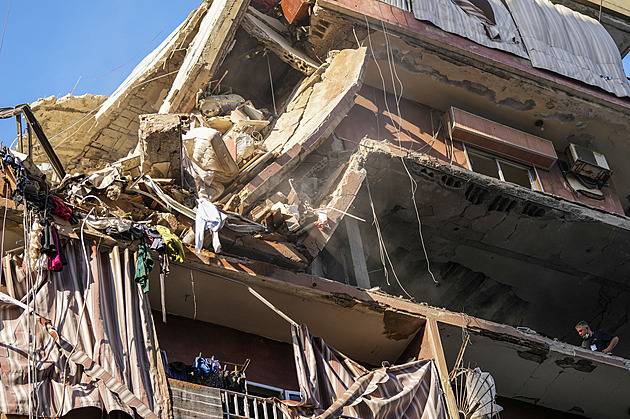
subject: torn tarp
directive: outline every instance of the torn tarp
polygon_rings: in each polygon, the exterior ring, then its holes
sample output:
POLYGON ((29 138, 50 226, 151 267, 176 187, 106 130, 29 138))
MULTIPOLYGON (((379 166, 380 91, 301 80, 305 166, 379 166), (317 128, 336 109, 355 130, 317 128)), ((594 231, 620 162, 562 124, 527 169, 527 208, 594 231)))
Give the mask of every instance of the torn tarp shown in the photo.
POLYGON ((429 419, 446 418, 446 411, 441 393, 437 371, 432 360, 416 361, 397 366, 385 367, 370 371, 331 348, 320 338, 311 336, 304 324, 299 328, 292 326, 294 353, 302 401, 297 404, 279 403, 280 408, 292 418, 312 418, 325 419, 338 417, 342 414, 363 419, 384 419, 388 418, 429 419))

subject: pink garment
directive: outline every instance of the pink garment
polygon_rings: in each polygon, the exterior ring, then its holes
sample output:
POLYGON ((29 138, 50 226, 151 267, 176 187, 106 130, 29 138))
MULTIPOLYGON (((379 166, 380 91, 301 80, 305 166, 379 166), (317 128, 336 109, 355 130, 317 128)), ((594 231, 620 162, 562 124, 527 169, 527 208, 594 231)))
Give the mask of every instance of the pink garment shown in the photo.
POLYGON ((57 252, 53 257, 48 256, 48 270, 58 272, 63 269, 63 265, 61 260, 60 251, 59 241, 56 229, 53 227, 51 230, 54 240, 57 252))
POLYGON ((55 206, 56 207, 52 210, 52 214, 59 216, 65 220, 69 220, 72 215, 72 210, 59 198, 52 196, 51 195, 51 199, 55 206))

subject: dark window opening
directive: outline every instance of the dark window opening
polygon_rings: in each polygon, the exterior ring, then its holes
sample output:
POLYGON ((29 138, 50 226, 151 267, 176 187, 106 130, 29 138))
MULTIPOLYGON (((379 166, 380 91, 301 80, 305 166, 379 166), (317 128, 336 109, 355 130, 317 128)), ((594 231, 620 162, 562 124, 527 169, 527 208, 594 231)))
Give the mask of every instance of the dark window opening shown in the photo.
POLYGON ((543 190, 536 171, 533 167, 526 166, 500 158, 491 155, 468 147, 465 148, 471 170, 503 181, 512 183, 535 190, 543 190))

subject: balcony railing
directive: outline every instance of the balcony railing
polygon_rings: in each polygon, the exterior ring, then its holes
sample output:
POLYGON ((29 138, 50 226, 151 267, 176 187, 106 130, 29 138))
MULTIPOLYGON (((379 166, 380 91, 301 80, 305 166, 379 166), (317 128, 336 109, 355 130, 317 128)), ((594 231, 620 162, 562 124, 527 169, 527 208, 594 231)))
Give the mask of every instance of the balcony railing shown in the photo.
MULTIPOLYGON (((226 419, 291 419, 279 409, 268 399, 250 395, 235 392, 227 390, 221 390, 221 399, 223 411, 223 417, 226 419)), ((340 419, 359 419, 352 416, 340 415, 340 419)))
POLYGON ((223 410, 223 415, 225 419, 241 419, 245 418, 250 419, 287 419, 281 411, 268 399, 230 391, 226 390, 221 390, 221 399, 223 410))

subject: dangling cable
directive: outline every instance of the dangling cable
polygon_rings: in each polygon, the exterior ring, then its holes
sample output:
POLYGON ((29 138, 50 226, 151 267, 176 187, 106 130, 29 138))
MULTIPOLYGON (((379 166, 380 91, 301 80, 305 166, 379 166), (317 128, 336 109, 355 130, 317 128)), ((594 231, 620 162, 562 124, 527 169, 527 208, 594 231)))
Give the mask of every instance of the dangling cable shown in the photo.
POLYGON ((197 312, 197 307, 196 298, 194 281, 193 272, 194 271, 190 270, 191 286, 193 298, 194 309, 193 320, 196 320, 197 312))
POLYGON ((410 299, 414 299, 406 290, 401 283, 396 273, 395 269, 387 251, 384 241, 382 237, 380 226, 376 214, 374 203, 371 194, 368 178, 366 176, 365 180, 369 199, 374 221, 375 227, 376 227, 379 244, 379 249, 381 260, 385 274, 387 285, 391 285, 389 281, 389 275, 386 263, 385 264, 386 259, 398 284, 403 291, 410 299))
POLYGON ((275 94, 274 90, 272 74, 270 65, 269 56, 267 53, 266 55, 270 80, 270 83, 272 100, 274 111, 274 116, 277 116, 277 112, 275 98, 275 94))
MULTIPOLYGON (((411 196, 418 224, 418 230, 421 244, 427 265, 427 270, 434 283, 438 283, 433 273, 430 268, 430 263, 422 231, 422 224, 415 196, 417 189, 417 183, 413 178, 406 164, 403 156, 401 154, 400 159, 410 181, 411 189, 411 196)), ((403 149, 400 137, 401 133, 401 123, 397 124, 391 116, 392 113, 389 108, 387 97, 385 82, 381 68, 375 56, 369 28, 369 24, 366 13, 363 11, 364 18, 367 26, 368 40, 371 53, 377 67, 382 83, 384 95, 385 105, 389 115, 393 126, 396 130, 396 135, 399 148, 403 149)), ((401 97, 402 95, 402 83, 398 77, 394 70, 392 73, 392 80, 394 92, 396 100, 397 112, 400 123, 402 119, 399 106, 399 98, 397 97, 395 83, 393 79, 395 73, 401 87, 401 97)), ((393 55, 390 50, 389 36, 384 26, 383 27, 386 44, 388 62, 390 66, 390 72, 393 65, 390 58, 390 54, 393 55)), ((438 135, 435 133, 434 138, 438 135)), ((431 144, 434 143, 432 139, 431 144)))
MULTIPOLYGON (((84 239, 84 229, 87 219, 95 209, 93 206, 82 221, 80 232, 81 247, 85 265, 86 273, 86 278, 85 291, 83 297, 83 302, 81 312, 76 326, 77 328, 76 334, 73 341, 74 343, 78 342, 79 335, 81 328, 81 324, 85 311, 87 303, 90 282, 91 272, 84 239)), ((77 345, 74 345, 71 352, 65 359, 62 370, 62 380, 63 388, 62 399, 60 407, 58 408, 55 416, 60 417, 63 413, 63 408, 65 403, 66 383, 67 366, 68 366, 70 360, 76 349, 77 345)))

